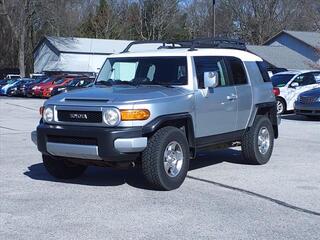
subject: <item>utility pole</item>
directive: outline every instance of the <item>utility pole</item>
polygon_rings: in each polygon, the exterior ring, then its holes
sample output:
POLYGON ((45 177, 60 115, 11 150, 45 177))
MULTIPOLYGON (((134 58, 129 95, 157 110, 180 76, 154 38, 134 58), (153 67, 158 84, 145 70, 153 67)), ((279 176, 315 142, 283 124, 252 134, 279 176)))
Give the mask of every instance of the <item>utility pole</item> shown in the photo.
POLYGON ((215 27, 216 23, 216 16, 215 5, 216 1, 214 0, 212 2, 212 14, 213 18, 212 16, 213 21, 212 24, 213 24, 212 31, 212 37, 214 38, 216 35, 216 25, 215 27))

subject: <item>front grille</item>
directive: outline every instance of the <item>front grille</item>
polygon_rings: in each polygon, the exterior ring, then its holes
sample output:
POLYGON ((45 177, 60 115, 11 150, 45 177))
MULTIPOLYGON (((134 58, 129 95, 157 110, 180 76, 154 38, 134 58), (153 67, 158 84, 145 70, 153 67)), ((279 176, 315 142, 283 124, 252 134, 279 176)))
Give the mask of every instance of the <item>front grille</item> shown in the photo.
POLYGON ((48 142, 57 143, 71 144, 86 145, 97 145, 97 139, 93 138, 77 137, 59 136, 48 135, 47 138, 48 142))
POLYGON ((62 110, 58 110, 58 119, 59 121, 68 122, 74 122, 93 123, 101 123, 102 121, 102 112, 98 111, 78 111, 62 110))
POLYGON ((318 98, 319 97, 314 97, 300 96, 299 98, 299 102, 302 104, 311 104, 316 102, 318 98))

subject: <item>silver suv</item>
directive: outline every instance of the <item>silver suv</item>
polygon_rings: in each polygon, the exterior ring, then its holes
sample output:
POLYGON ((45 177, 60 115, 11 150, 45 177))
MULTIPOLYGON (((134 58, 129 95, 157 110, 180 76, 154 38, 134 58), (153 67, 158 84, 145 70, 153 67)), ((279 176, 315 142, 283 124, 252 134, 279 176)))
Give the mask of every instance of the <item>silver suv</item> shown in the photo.
POLYGON ((57 178, 65 179, 79 177, 89 165, 122 167, 141 163, 143 173, 152 186, 159 189, 170 190, 177 188, 183 183, 189 168, 189 160, 195 158, 197 152, 207 149, 227 148, 241 145, 244 159, 253 164, 264 164, 268 162, 273 151, 274 139, 278 137, 278 128, 279 120, 276 113, 276 104, 272 85, 263 64, 262 59, 246 51, 244 43, 237 41, 216 39, 174 43, 164 43, 156 50, 145 52, 129 52, 134 45, 156 43, 150 42, 132 42, 123 53, 110 56, 105 62, 96 80, 94 87, 74 91, 53 97, 47 101, 41 109, 42 117, 36 132, 32 132, 32 137, 43 157, 44 165, 49 173, 57 178))

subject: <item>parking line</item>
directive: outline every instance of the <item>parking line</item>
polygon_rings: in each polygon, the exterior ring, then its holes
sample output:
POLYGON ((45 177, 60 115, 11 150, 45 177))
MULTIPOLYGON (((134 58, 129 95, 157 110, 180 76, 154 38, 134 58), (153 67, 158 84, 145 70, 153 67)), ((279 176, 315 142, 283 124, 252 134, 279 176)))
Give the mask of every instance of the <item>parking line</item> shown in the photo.
POLYGON ((17 106, 20 107, 30 110, 37 111, 37 109, 27 107, 22 105, 16 104, 14 104, 6 102, 7 105, 17 106))
POLYGON ((317 216, 320 216, 320 213, 310 210, 292 205, 288 203, 282 201, 266 196, 250 191, 243 189, 235 187, 220 183, 204 179, 195 177, 188 175, 187 178, 203 182, 211 184, 224 188, 242 193, 255 197, 266 200, 284 207, 289 208, 293 210, 309 214, 317 216))

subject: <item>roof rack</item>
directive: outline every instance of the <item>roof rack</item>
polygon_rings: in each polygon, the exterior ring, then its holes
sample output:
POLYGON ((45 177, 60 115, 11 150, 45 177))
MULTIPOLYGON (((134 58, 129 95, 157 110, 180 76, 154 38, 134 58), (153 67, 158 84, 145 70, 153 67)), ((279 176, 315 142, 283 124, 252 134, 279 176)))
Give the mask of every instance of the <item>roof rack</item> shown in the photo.
POLYGON ((144 44, 161 44, 163 45, 158 48, 163 48, 170 47, 166 45, 171 45, 171 48, 174 48, 179 47, 175 45, 178 44, 172 41, 171 42, 156 40, 140 40, 138 41, 134 41, 130 43, 129 44, 121 53, 125 53, 129 52, 130 48, 135 45, 144 44))
POLYGON ((204 38, 200 39, 195 39, 191 41, 187 41, 181 42, 182 45, 189 44, 190 49, 188 50, 190 51, 194 51, 198 49, 196 48, 223 48, 230 49, 247 50, 246 46, 244 41, 235 39, 219 38, 204 38))
POLYGON ((202 39, 198 39, 183 41, 166 41, 150 40, 142 41, 144 40, 131 42, 121 53, 127 53, 133 45, 144 44, 162 44, 162 46, 158 47, 158 49, 162 49, 167 48, 165 49, 185 48, 189 48, 189 51, 195 51, 199 48, 223 48, 228 49, 247 50, 246 46, 244 41, 235 39, 217 38, 200 38, 202 39))

